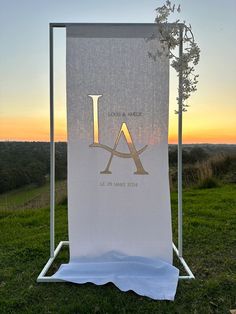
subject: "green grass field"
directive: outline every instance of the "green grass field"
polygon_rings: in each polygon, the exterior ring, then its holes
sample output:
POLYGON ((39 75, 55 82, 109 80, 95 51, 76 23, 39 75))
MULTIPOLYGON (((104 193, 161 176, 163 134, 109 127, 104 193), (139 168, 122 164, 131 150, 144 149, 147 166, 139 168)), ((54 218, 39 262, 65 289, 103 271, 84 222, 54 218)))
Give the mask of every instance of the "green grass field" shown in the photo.
MULTIPOLYGON (((111 283, 104 286, 97 286, 90 284, 78 285, 67 283, 52 283, 48 284, 36 283, 36 278, 49 257, 49 208, 36 209, 0 210, 0 313, 136 313, 162 313, 189 313, 201 313, 230 313, 229 310, 236 308, 236 185, 232 184, 221 187, 206 190, 192 189, 184 191, 184 257, 196 276, 196 280, 179 282, 175 301, 154 301, 145 297, 141 297, 132 292, 125 293, 120 291, 111 283)), ((66 206, 58 206, 56 210, 56 241, 67 240, 67 213, 66 206)), ((176 225, 177 195, 174 191, 172 198, 174 239, 176 237, 176 225)), ((59 264, 68 260, 68 253, 65 249, 59 256, 55 264, 49 272, 55 271, 59 264)))

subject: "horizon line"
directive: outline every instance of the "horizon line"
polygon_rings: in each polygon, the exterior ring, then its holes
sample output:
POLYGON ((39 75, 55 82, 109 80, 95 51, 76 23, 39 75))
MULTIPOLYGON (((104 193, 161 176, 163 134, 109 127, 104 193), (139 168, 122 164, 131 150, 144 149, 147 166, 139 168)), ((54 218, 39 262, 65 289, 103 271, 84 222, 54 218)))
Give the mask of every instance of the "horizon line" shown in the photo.
MULTIPOLYGON (((0 143, 7 142, 28 143, 52 143, 49 141, 31 140, 1 140, 0 138, 0 143)), ((236 145, 236 143, 216 143, 206 142, 202 142, 184 143, 183 141, 182 145, 236 145)), ((54 143, 67 143, 68 141, 63 140, 61 141, 54 141, 54 143)), ((169 143, 169 142, 166 144, 171 145, 178 145, 178 142, 174 143, 169 143)))

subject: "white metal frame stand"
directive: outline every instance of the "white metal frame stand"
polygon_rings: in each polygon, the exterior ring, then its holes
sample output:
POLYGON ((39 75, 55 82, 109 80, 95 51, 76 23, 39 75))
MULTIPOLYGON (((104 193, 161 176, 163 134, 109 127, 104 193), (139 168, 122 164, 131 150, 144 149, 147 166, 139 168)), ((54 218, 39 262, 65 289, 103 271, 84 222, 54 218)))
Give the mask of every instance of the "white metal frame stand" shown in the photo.
MULTIPOLYGON (((54 68, 53 63, 54 59, 53 48, 53 32, 54 28, 66 28, 69 23, 49 23, 49 59, 50 65, 49 69, 50 99, 50 257, 48 261, 37 278, 37 282, 61 282, 64 280, 55 279, 50 276, 45 276, 63 246, 69 246, 69 241, 60 241, 55 250, 55 153, 54 130, 54 68)), ((183 222, 182 215, 183 217, 182 206, 182 98, 183 94, 182 85, 183 74, 180 70, 179 76, 178 105, 178 249, 172 242, 173 249, 188 275, 179 276, 179 279, 193 279, 195 278, 191 270, 183 258, 183 222)), ((183 24, 179 24, 180 35, 179 56, 181 59, 183 51, 183 24)), ((78 24, 76 25, 87 24, 85 23, 73 23, 73 25, 78 24)))

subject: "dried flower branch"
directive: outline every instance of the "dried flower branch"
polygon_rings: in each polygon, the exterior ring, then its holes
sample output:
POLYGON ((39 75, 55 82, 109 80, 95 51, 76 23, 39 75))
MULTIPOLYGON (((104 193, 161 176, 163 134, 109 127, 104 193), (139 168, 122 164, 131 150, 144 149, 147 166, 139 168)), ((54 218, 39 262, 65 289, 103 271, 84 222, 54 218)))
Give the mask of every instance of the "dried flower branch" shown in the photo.
MULTIPOLYGON (((171 1, 167 0, 164 5, 156 9, 156 16, 155 21, 158 25, 158 28, 161 35, 161 48, 153 54, 154 53, 149 53, 149 56, 155 60, 159 56, 163 55, 163 53, 166 53, 166 46, 168 49, 168 55, 171 60, 171 65, 176 71, 178 76, 180 75, 180 71, 182 71, 182 112, 187 111, 186 107, 188 107, 186 101, 190 96, 194 92, 197 90, 198 79, 199 75, 195 74, 195 66, 198 64, 200 56, 200 50, 194 38, 191 25, 187 26, 185 20, 181 25, 183 25, 182 29, 183 31, 183 49, 182 58, 180 58, 173 53, 174 49, 180 45, 180 20, 176 20, 174 23, 168 24, 168 20, 171 14, 176 13, 174 12, 180 13, 180 4, 177 8, 174 4, 172 5, 171 1)), ((178 97, 177 99, 178 103, 179 101, 178 97)))

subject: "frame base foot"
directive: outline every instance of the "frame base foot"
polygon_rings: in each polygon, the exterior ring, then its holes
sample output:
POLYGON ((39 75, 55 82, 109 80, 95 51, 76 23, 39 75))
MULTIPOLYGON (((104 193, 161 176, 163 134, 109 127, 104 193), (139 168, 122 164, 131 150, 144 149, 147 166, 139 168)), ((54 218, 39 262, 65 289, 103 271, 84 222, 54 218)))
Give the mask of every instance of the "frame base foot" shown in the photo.
MULTIPOLYGON (((54 252, 54 256, 49 258, 48 262, 46 264, 39 275, 37 279, 37 282, 64 282, 63 280, 52 278, 52 276, 46 276, 46 274, 63 246, 69 246, 69 241, 61 241, 58 245, 54 252)), ((174 250, 181 263, 186 271, 188 275, 184 276, 179 276, 179 280, 184 279, 195 279, 195 277, 189 267, 185 261, 183 257, 179 256, 179 252, 174 243, 172 243, 173 250, 174 250)))

